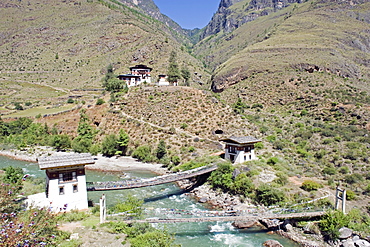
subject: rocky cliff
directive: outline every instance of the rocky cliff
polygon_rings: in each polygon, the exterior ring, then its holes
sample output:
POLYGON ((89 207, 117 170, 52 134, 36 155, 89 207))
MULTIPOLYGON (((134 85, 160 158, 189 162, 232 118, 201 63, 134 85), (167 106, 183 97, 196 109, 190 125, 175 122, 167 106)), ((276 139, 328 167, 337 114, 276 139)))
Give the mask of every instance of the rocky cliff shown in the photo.
POLYGON ((178 37, 178 41, 183 41, 181 42, 187 43, 189 42, 187 32, 183 30, 181 26, 167 16, 161 13, 160 10, 154 2, 153 0, 119 0, 123 3, 128 6, 132 8, 137 8, 145 14, 150 16, 155 19, 165 24, 176 31, 179 38, 178 37))
POLYGON ((248 22, 252 21, 261 16, 267 15, 271 13, 286 7, 294 3, 300 3, 305 0, 254 0, 250 1, 242 0, 221 0, 218 10, 204 30, 200 38, 203 39, 214 34, 216 34, 222 31, 225 33, 229 33, 240 26, 248 22), (238 3, 239 6, 233 7, 238 3))

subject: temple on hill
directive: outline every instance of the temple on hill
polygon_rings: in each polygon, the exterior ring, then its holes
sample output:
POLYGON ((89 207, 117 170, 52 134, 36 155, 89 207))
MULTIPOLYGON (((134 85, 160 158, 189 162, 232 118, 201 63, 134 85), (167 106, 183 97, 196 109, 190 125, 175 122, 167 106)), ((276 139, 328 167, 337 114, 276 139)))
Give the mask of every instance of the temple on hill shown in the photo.
POLYGON ((255 144, 259 142, 261 142, 261 140, 255 138, 250 136, 244 136, 240 137, 232 136, 228 138, 221 139, 219 140, 225 143, 225 159, 230 160, 233 164, 243 163, 243 162, 257 159, 255 153, 255 144))
POLYGON ((151 74, 152 68, 148 67, 145 65, 140 64, 133 67, 130 67, 130 74, 123 74, 118 76, 118 79, 125 81, 127 86, 129 87, 136 86, 140 85, 140 84, 145 82, 147 83, 151 83, 151 74))
POLYGON ((94 164, 95 162, 90 154, 85 154, 71 153, 71 154, 47 156, 48 157, 38 157, 39 168, 46 171, 46 185, 45 192, 29 196, 27 202, 29 206, 44 207, 50 208, 53 212, 63 212, 73 210, 84 210, 88 209, 88 204, 85 171, 85 165, 94 164))

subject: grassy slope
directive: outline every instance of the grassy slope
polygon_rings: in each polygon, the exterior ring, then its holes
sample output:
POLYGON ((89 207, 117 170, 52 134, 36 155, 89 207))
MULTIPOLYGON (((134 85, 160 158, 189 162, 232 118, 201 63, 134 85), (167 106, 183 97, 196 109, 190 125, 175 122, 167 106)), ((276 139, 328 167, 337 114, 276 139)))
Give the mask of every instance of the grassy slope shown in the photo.
MULTIPOLYGON (((238 97, 247 105, 244 116, 259 129, 265 144, 267 152, 261 156, 257 166, 266 168, 266 162, 271 155, 279 158, 278 164, 269 167, 276 171, 282 171, 290 176, 297 174, 313 178, 334 188, 336 182, 348 189, 355 191, 358 207, 368 205, 369 197, 364 191, 368 185, 370 164, 368 157, 370 106, 369 67, 367 63, 369 56, 368 39, 369 3, 354 6, 332 3, 318 3, 319 1, 310 1, 306 3, 294 5, 275 13, 257 19, 242 26, 228 34, 221 33, 207 38, 199 43, 195 51, 211 68, 216 68, 212 79, 213 89, 221 91, 219 98, 230 105, 236 102, 238 97), (310 73, 306 71, 316 66, 320 69, 310 73), (359 174, 359 179, 350 180, 359 174)), ((244 3, 240 2, 234 8, 244 3)))
POLYGON ((62 96, 71 89, 80 88, 93 88, 100 87, 103 74, 107 65, 113 62, 117 73, 127 73, 130 65, 141 63, 147 64, 154 68, 153 76, 166 73, 169 54, 172 50, 176 50, 178 54, 178 61, 181 66, 186 63, 191 71, 198 71, 207 77, 203 71, 201 63, 180 49, 182 45, 177 42, 164 24, 137 12, 110 2, 111 9, 104 5, 105 1, 36 1, 18 2, 7 0, 1 4, 0 12, 2 19, 0 26, 1 33, 0 52, 0 60, 1 82, 7 85, 1 91, 3 104, 12 101, 22 101, 26 98, 32 102, 49 97, 62 96), (46 90, 40 89, 35 93, 29 90, 33 85, 42 86, 46 90))

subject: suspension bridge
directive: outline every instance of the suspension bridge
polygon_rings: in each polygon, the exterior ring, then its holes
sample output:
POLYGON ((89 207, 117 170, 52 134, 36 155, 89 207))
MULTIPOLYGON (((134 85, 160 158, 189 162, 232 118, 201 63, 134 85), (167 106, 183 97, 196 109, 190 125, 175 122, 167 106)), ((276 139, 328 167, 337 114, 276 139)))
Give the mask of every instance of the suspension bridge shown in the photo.
POLYGON ((138 188, 145 187, 174 182, 181 180, 190 178, 209 173, 217 169, 218 167, 216 164, 211 166, 207 166, 201 167, 186 171, 168 174, 151 178, 141 179, 131 179, 118 181, 100 182, 87 182, 87 191, 99 191, 118 190, 138 188))
POLYGON ((167 218, 150 217, 143 219, 131 219, 129 218, 136 215, 130 211, 121 213, 106 215, 111 217, 124 216, 126 219, 122 221, 130 224, 135 222, 138 223, 168 223, 201 222, 242 221, 280 220, 291 219, 299 219, 319 217, 324 215, 326 211, 303 211, 299 212, 295 210, 291 209, 276 208, 268 209, 265 208, 261 209, 255 207, 246 210, 230 211, 204 211, 161 208, 145 208, 144 211, 149 215, 160 213, 161 217, 165 214, 167 218))
POLYGON ((124 220, 125 223, 130 224, 135 222, 138 223, 182 223, 187 222, 185 223, 194 222, 214 222, 231 221, 235 222, 236 221, 250 221, 271 220, 278 219, 282 220, 287 219, 296 219, 311 218, 323 216, 327 212, 323 211, 319 211, 315 212, 304 212, 300 213, 280 214, 268 214, 270 213, 264 214, 265 213, 259 214, 252 214, 229 216, 212 216, 184 218, 150 218, 139 220, 124 220))
MULTIPOLYGON (((107 216, 112 217, 119 216, 123 216, 126 218, 123 222, 130 223, 136 222, 141 223, 169 223, 192 222, 236 221, 258 221, 278 219, 291 219, 312 218, 319 217, 325 214, 325 211, 317 211, 311 212, 307 211, 301 212, 297 212, 291 209, 278 208, 278 209, 261 210, 254 208, 241 211, 192 211, 172 209, 164 209, 167 216, 173 214, 181 215, 184 217, 169 217, 163 218, 155 217, 151 217, 144 219, 130 219, 132 215, 129 212, 107 215, 105 206, 101 207, 101 222, 105 222, 107 216), (188 216, 192 214, 192 218, 188 216)), ((217 169, 218 165, 213 165, 196 168, 191 170, 158 176, 152 178, 134 179, 128 179, 119 181, 99 182, 87 182, 87 191, 97 191, 120 190, 138 188, 158 185, 173 182, 198 176, 209 173, 217 169)), ((312 200, 311 202, 323 199, 329 196, 329 195, 312 200)), ((103 195, 104 199, 101 198, 101 205, 105 205, 105 196, 103 195)), ((162 209, 154 209, 158 211, 162 209)))

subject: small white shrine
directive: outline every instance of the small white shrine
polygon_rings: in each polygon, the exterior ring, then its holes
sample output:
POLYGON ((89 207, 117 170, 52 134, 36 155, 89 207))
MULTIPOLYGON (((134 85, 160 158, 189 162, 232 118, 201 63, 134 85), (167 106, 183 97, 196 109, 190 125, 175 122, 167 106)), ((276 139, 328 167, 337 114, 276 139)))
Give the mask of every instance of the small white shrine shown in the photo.
POLYGON ((255 153, 255 146, 254 148, 255 143, 261 142, 261 140, 255 138, 250 136, 244 136, 240 137, 233 136, 219 140, 225 143, 225 159, 229 160, 233 163, 243 163, 243 162, 257 159, 255 153))
POLYGON ((50 208, 53 212, 61 212, 73 210, 84 210, 88 209, 88 204, 85 171, 85 165, 94 164, 94 160, 90 154, 85 154, 71 153, 71 154, 47 156, 38 158, 39 168, 46 171, 46 189, 44 193, 28 196, 28 202, 29 206, 46 207, 50 208))

